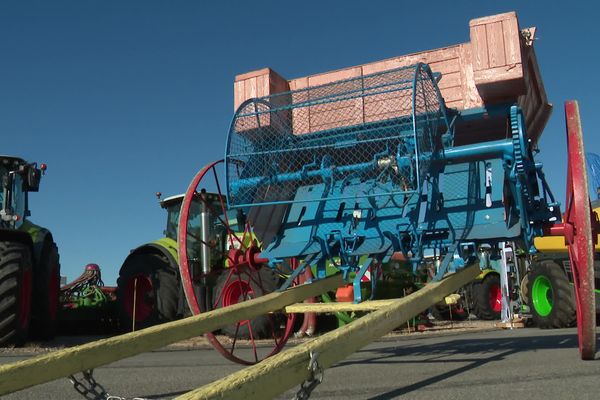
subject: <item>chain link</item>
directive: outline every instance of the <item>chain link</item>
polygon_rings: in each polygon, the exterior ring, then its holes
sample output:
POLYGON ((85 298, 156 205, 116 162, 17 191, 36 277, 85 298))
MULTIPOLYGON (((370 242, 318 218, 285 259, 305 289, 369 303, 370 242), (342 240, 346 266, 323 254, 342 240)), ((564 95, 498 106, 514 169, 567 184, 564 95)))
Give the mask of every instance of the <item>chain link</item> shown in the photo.
POLYGON ((324 376, 324 371, 318 363, 318 359, 319 353, 317 352, 310 351, 310 358, 308 368, 310 375, 308 379, 301 383, 299 390, 293 400, 305 400, 309 399, 312 392, 323 380, 324 376))
MULTIPOLYGON (((129 400, 129 398, 112 395, 106 392, 103 386, 98 383, 93 376, 93 369, 82 371, 82 379, 78 379, 75 375, 70 375, 68 378, 73 385, 74 389, 86 399, 89 400, 129 400)), ((135 397, 130 400, 148 400, 140 397, 135 397)))

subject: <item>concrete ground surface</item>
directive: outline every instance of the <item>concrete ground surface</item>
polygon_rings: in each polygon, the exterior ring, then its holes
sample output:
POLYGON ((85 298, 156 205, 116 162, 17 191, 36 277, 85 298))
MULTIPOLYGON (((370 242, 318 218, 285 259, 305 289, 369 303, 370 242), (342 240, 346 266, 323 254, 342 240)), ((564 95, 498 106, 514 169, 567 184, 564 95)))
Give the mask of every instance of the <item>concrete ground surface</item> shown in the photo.
MULTIPOLYGON (((483 329, 483 330, 387 336, 354 354, 326 371, 323 383, 312 393, 311 399, 454 399, 596 399, 600 397, 600 360, 581 361, 578 354, 576 329, 546 330, 526 328, 510 330, 483 329)), ((242 368, 222 358, 217 352, 202 344, 174 346, 122 360, 95 370, 94 377, 110 394, 128 398, 169 399, 216 380, 242 368)), ((66 378, 4 396, 5 399, 83 399, 66 378)), ((8 363, 34 355, 36 351, 26 350, 1 351, 0 363, 8 363)), ((297 391, 297 386, 277 398, 290 400, 297 391)))

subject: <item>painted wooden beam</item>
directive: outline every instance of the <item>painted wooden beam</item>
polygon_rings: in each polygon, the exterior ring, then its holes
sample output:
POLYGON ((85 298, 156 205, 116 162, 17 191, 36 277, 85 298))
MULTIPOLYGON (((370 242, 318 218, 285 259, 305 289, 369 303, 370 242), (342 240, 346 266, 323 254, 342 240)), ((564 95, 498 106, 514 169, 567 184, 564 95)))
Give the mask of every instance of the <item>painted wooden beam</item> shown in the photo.
POLYGON ((0 366, 0 395, 9 393, 100 366, 141 353, 165 346, 171 343, 197 336, 213 331, 224 326, 282 309, 286 306, 340 287, 344 282, 339 274, 312 283, 291 288, 282 292, 274 292, 258 298, 220 309, 164 324, 58 351, 10 364, 0 366))
POLYGON ((351 302, 306 303, 298 303, 287 306, 283 309, 287 313, 300 313, 313 312, 317 313, 340 312, 367 312, 377 310, 397 303, 401 299, 393 299, 371 300, 356 304, 351 302))
MULTIPOLYGON (((179 400, 204 399, 238 399, 243 400, 272 398, 298 385, 309 377, 308 365, 311 351, 318 353, 318 363, 323 369, 327 368, 363 347, 375 339, 387 333, 474 279, 480 272, 479 265, 475 264, 436 283, 432 283, 417 291, 385 307, 371 313, 345 326, 267 359, 260 363, 232 374, 227 377, 187 393, 177 398, 179 400)), ((325 384, 328 379, 325 374, 325 384)))

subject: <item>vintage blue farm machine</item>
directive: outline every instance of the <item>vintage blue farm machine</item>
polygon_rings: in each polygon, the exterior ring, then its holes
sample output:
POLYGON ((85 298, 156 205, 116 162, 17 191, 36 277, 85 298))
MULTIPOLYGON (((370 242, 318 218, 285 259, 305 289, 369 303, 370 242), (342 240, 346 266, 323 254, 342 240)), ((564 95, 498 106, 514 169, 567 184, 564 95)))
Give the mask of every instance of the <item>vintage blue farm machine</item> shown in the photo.
MULTIPOLYGON (((227 137, 225 158, 203 168, 191 182, 182 205, 179 228, 180 266, 184 289, 191 310, 195 314, 261 295, 274 287, 284 289, 301 281, 308 266, 315 268, 315 279, 325 278, 327 261, 338 260, 336 266, 351 283, 355 302, 363 301, 359 282, 369 268, 372 273, 395 254, 402 254, 418 271, 425 257, 434 253, 441 261, 435 279, 442 279, 457 252, 467 263, 476 261, 476 253, 464 253, 463 243, 486 247, 492 257, 497 256, 500 242, 513 241, 526 252, 535 252, 532 239, 543 234, 565 234, 570 244, 576 282, 581 357, 592 359, 595 351, 595 311, 590 277, 594 216, 589 207, 577 103, 567 103, 569 154, 569 185, 565 218, 544 177, 541 164, 533 158, 537 150, 528 138, 521 109, 515 104, 501 104, 491 107, 459 111, 447 108, 436 83, 441 78, 424 63, 246 101, 236 111, 227 137), (190 237, 202 243, 200 255, 189 250, 190 237), (219 201, 207 198, 207 190, 217 192, 219 201)), ((292 330, 293 317, 273 314, 260 319, 243 321, 231 329, 233 339, 208 334, 210 342, 229 359, 250 364, 279 351, 292 330), (240 340, 249 339, 253 346, 249 356, 241 355, 240 340), (256 343, 260 324, 263 334, 272 344, 256 343)), ((378 280, 371 279, 374 291, 378 280)))

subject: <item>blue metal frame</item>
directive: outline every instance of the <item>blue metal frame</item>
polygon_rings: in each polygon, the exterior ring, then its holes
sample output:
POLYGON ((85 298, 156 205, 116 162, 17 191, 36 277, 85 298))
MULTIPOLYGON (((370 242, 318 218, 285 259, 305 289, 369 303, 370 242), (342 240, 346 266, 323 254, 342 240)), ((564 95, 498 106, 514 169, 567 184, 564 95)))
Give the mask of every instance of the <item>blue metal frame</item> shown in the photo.
MULTIPOLYGON (((560 208, 549 189, 540 164, 535 162, 527 137, 521 110, 515 105, 505 105, 459 112, 447 110, 433 74, 426 64, 392 70, 390 77, 404 76, 407 71, 413 71, 412 86, 404 78, 388 82, 386 72, 243 102, 234 116, 227 141, 226 164, 227 199, 230 207, 244 208, 288 204, 287 212, 279 227, 279 233, 260 255, 274 262, 294 257, 305 262, 289 278, 282 288, 288 287, 307 265, 316 265, 316 279, 325 277, 325 260, 340 258, 339 268, 347 279, 350 271, 357 272, 353 282, 355 302, 361 301, 360 281, 375 259, 377 263, 386 262, 394 252, 401 252, 418 268, 426 251, 432 250, 444 255, 435 279, 441 278, 448 271, 455 253, 462 243, 488 244, 495 249, 500 241, 518 241, 526 250, 533 251, 533 237, 542 234, 544 226, 560 217, 560 208), (294 122, 303 121, 301 113, 307 106, 340 117, 340 103, 352 112, 350 100, 380 95, 400 101, 404 98, 410 90, 412 116, 401 116, 387 110, 389 118, 338 125, 298 136, 293 134, 294 122), (461 122, 483 118, 491 114, 511 122, 511 138, 454 146, 454 129, 461 122), (313 102, 307 97, 313 90, 322 94, 313 102), (365 87, 365 80, 376 82, 370 87, 365 87), (240 201, 238 193, 251 194, 240 201), (265 194, 274 190, 274 198, 265 194)), ((405 109, 401 102, 397 109, 405 109)))

